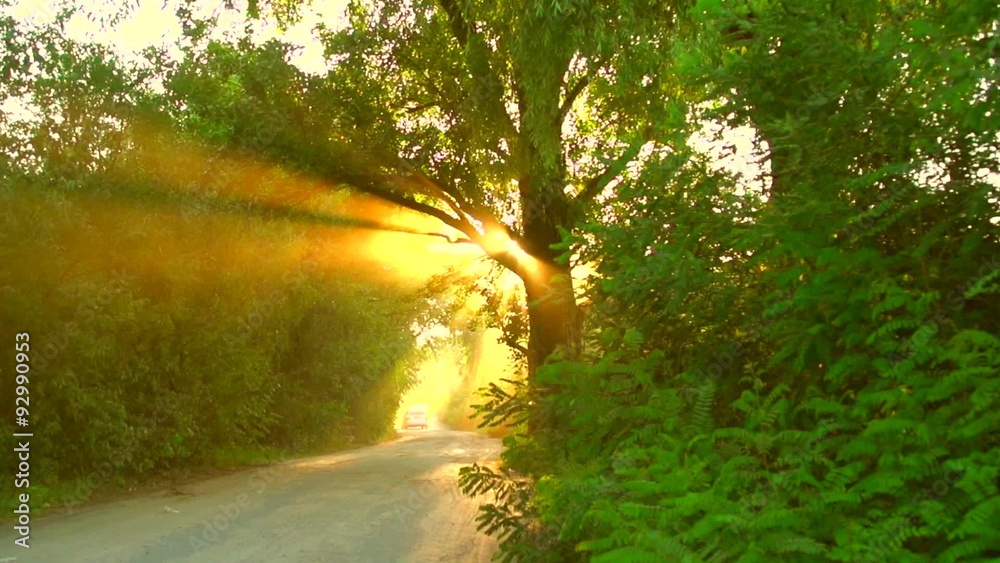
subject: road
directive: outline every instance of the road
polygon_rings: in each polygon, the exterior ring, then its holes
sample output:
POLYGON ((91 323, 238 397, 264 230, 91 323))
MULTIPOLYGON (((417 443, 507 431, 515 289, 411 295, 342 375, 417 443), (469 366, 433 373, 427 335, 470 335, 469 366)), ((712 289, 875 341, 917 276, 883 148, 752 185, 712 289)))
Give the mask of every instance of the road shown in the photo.
POLYGON ((501 448, 499 440, 443 429, 404 431, 398 441, 324 456, 293 460, 181 486, 177 489, 141 495, 80 509, 73 513, 40 518, 31 522, 29 550, 15 546, 13 524, 5 524, 0 532, 0 561, 33 562, 332 562, 412 563, 435 562, 487 563, 496 548, 495 541, 476 530, 474 519, 479 500, 464 497, 457 488, 458 469, 471 463, 497 459, 501 448))

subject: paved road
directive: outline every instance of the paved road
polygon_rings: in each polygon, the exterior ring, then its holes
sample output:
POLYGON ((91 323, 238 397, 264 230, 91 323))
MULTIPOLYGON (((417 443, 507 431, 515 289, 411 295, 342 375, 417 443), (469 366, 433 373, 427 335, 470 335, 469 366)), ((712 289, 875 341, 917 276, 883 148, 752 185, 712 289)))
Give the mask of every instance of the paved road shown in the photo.
POLYGON ((30 550, 14 546, 13 524, 4 524, 0 532, 0 561, 13 556, 19 562, 329 562, 415 563, 434 562, 488 562, 496 548, 494 540, 475 530, 474 518, 479 500, 463 497, 457 488, 458 468, 473 462, 497 459, 501 448, 499 441, 468 433, 439 429, 405 431, 399 441, 326 456, 294 460, 182 486, 179 490, 149 494, 31 521, 30 550))

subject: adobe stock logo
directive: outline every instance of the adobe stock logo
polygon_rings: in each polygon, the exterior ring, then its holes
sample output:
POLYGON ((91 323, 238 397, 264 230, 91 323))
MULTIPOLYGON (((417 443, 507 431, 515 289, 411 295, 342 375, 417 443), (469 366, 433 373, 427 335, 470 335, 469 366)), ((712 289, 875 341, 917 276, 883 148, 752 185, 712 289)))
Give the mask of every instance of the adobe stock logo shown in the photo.
POLYGON ((193 552, 197 552, 208 547, 218 541, 225 533, 233 528, 238 520, 250 509, 253 504, 254 495, 261 495, 270 487, 277 483, 287 482, 288 474, 284 472, 282 467, 275 465, 262 468, 255 471, 247 478, 247 489, 233 498, 230 502, 222 503, 217 506, 218 510, 208 518, 202 521, 198 531, 189 536, 189 544, 193 552))

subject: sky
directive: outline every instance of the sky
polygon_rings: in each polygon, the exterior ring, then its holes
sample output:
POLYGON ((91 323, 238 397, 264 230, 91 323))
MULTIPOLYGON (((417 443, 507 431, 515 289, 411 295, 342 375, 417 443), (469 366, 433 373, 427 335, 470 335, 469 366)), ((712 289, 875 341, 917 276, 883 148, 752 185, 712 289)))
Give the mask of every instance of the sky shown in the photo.
MULTIPOLYGON (((101 20, 110 21, 122 10, 120 1, 107 0, 96 2, 80 2, 79 11, 68 21, 67 30, 69 36, 78 40, 94 40, 114 48, 124 57, 150 46, 170 46, 183 35, 174 11, 180 3, 175 0, 138 0, 129 3, 122 21, 112 26, 102 25, 101 20)), ((272 23, 258 22, 256 27, 263 32, 261 38, 281 37, 284 41, 302 47, 292 62, 305 72, 318 73, 325 69, 322 47, 311 30, 321 21, 333 30, 346 24, 345 13, 349 0, 315 0, 306 9, 300 22, 282 34, 272 23)), ((58 0, 16 0, 11 7, 4 11, 21 21, 43 24, 53 21, 65 2, 58 0)), ((221 0, 199 0, 196 4, 196 17, 219 16, 220 25, 214 35, 219 35, 228 30, 240 30, 244 21, 242 11, 225 9, 221 0)))

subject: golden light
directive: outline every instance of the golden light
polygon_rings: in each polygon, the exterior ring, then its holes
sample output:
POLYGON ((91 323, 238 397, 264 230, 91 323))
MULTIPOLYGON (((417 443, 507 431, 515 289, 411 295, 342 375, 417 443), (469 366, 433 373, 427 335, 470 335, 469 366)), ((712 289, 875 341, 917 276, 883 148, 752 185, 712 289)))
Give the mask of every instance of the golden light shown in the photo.
MULTIPOLYGON (((378 284, 418 285, 449 267, 463 268, 484 255, 477 245, 451 243, 462 235, 439 221, 372 196, 352 192, 231 151, 218 153, 149 124, 139 124, 132 129, 127 171, 131 179, 137 171, 146 183, 144 188, 170 194, 167 205, 143 205, 131 200, 82 202, 102 243, 87 240, 92 248, 105 248, 114 241, 120 247, 120 223, 141 226, 143 237, 135 237, 139 258, 124 260, 134 266, 141 264, 152 272, 167 266, 175 256, 188 255, 209 265, 212 277, 236 268, 260 278, 263 268, 278 276, 308 258, 322 270, 337 271, 378 284), (225 202, 244 202, 252 211, 241 214, 223 210, 225 202), (193 204, 199 211, 186 212, 193 204), (159 250, 149 254, 150 246, 159 250)), ((69 245, 82 238, 66 237, 69 245)), ((101 252, 101 256, 118 254, 101 252)))
MULTIPOLYGON (((86 227, 68 220, 57 238, 65 254, 80 258, 94 270, 109 270, 119 264, 128 264, 130 271, 148 278, 154 287, 159 279, 172 279, 170 293, 199 292, 202 285, 236 274, 244 280, 277 280, 308 265, 316 271, 348 276, 368 283, 416 287, 452 267, 474 277, 489 277, 490 256, 505 256, 503 262, 517 272, 503 271, 496 280, 496 290, 511 299, 522 296, 521 277, 539 273, 542 266, 501 227, 490 229, 477 244, 455 242, 465 236, 436 219, 363 194, 354 194, 289 170, 236 153, 219 153, 151 125, 133 129, 126 170, 113 170, 111 174, 124 173, 128 183, 138 178, 143 190, 162 192, 166 199, 144 191, 141 198, 102 199, 72 197, 72 207, 80 212, 86 227), (191 271, 179 285, 174 270, 191 271), (225 202, 242 202, 246 206, 227 206, 225 202), (351 225, 354 218, 363 226, 351 225)), ((56 203, 28 194, 27 198, 47 210, 56 203)), ((53 280, 62 274, 52 271, 53 280)))
POLYGON ((498 289, 507 295, 512 295, 522 289, 522 280, 515 274, 509 271, 505 271, 500 276, 497 282, 498 289))
POLYGON ((472 341, 466 345, 448 344, 439 353, 425 359, 420 366, 418 374, 418 384, 406 392, 402 398, 396 414, 396 428, 401 428, 404 413, 411 406, 418 404, 428 405, 432 420, 431 428, 439 427, 441 422, 453 429, 475 431, 477 422, 482 418, 469 419, 475 412, 472 405, 480 402, 481 398, 475 394, 477 390, 491 383, 502 384, 501 379, 512 375, 516 365, 512 363, 509 348, 501 342, 501 330, 494 328, 489 328, 472 334, 472 341))
POLYGON ((483 248, 488 254, 493 255, 507 254, 515 259, 519 264, 524 265, 529 264, 535 260, 531 255, 524 251, 518 243, 506 233, 499 229, 495 229, 486 233, 483 242, 483 248))

